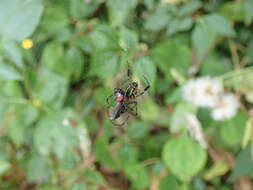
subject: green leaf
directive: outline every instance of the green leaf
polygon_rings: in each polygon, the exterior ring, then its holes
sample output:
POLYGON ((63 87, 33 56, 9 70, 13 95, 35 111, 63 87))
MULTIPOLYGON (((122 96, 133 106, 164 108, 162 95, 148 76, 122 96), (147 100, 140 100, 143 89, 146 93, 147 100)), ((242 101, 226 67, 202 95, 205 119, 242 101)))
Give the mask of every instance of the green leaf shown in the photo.
POLYGON ((11 166, 11 164, 5 161, 1 160, 0 161, 0 175, 4 174, 4 172, 6 172, 11 166))
POLYGON ((104 184, 105 184, 105 180, 101 174, 95 170, 87 170, 86 172, 85 170, 84 176, 86 180, 95 184, 101 184, 99 185, 104 184))
POLYGON ((137 1, 135 0, 121 1, 123 0, 108 0, 106 4, 107 4, 108 9, 109 13, 109 18, 112 26, 122 26, 126 21, 131 11, 132 10, 134 9, 137 3, 137 1))
POLYGON ((109 50, 114 51, 119 48, 118 33, 117 35, 116 30, 111 27, 107 26, 109 25, 99 24, 101 25, 97 25, 94 30, 90 33, 89 38, 88 38, 90 41, 84 43, 88 43, 90 42, 93 47, 94 51, 106 50, 109 51, 109 50))
POLYGON ((15 103, 15 99, 19 101, 20 100, 22 101, 23 96, 22 89, 20 85, 19 81, 10 80, 8 81, 2 81, 2 90, 0 94, 4 97, 6 97, 6 99, 5 98, 1 100, 6 100, 7 100, 8 103, 8 100, 11 102, 13 97, 15 103))
POLYGON ((53 71, 66 77, 70 77, 73 74, 78 75, 80 76, 82 71, 83 61, 83 56, 79 50, 73 47, 71 48, 65 53, 64 48, 62 43, 53 41, 55 42, 52 42, 48 43, 43 52, 42 59, 42 63, 44 64, 53 71))
POLYGON ((115 127, 114 126, 111 122, 110 120, 106 120, 104 123, 104 137, 109 140, 113 135, 115 127))
POLYGON ((181 185, 179 189, 182 190, 192 190, 189 184, 187 183, 185 183, 181 185))
POLYGON ((192 56, 191 51, 187 44, 185 42, 185 38, 181 37, 174 37, 173 39, 165 40, 167 41, 161 43, 156 47, 155 48, 153 52, 153 55, 155 62, 161 70, 162 71, 166 74, 167 79, 172 80, 172 77, 170 73, 171 69, 176 69, 179 73, 183 75, 187 74, 189 68, 191 64, 192 56))
POLYGON ((251 118, 247 120, 245 129, 242 143, 242 146, 244 149, 249 142, 250 141, 252 141, 253 143, 253 118, 251 118))
POLYGON ((218 187, 217 190, 231 190, 231 187, 227 185, 222 185, 218 187))
POLYGON ((253 18, 253 10, 252 12, 253 6, 253 0, 245 0, 244 2, 245 18, 245 23, 248 25, 252 22, 253 18))
POLYGON ((54 67, 63 55, 64 54, 64 50, 62 44, 59 42, 49 42, 45 47, 43 51, 42 60, 42 62, 50 68, 54 68, 54 67))
POLYGON ((0 122, 3 123, 5 117, 9 110, 10 105, 7 103, 6 104, 6 100, 0 99, 0 122))
MULTIPOLYGON (((87 124, 87 128, 89 131, 90 132, 94 133, 98 131, 99 127, 100 126, 96 117, 92 115, 89 115, 89 114, 85 117, 85 121, 87 124)), ((111 123, 109 120, 110 124, 111 124, 111 123)), ((91 103, 93 104, 93 102, 91 103)), ((93 106, 95 105, 91 105, 93 106)))
POLYGON ((181 16, 186 16, 191 14, 198 10, 200 7, 201 9, 202 4, 203 3, 198 0, 190 0, 188 1, 179 9, 178 16, 183 17, 181 16))
MULTIPOLYGON (((182 92, 181 88, 174 88, 173 91, 165 91, 166 94, 165 99, 166 104, 172 104, 177 103, 182 100, 182 92)), ((166 85, 169 87, 169 84, 166 85)))
POLYGON ((144 28, 151 31, 158 31, 166 28, 171 20, 172 20, 172 17, 168 12, 166 7, 161 5, 162 6, 158 7, 156 11, 147 18, 145 24, 144 23, 144 28))
POLYGON ((236 116, 229 120, 224 122, 222 126, 220 131, 222 139, 223 139, 226 144, 232 147, 235 147, 240 145, 242 141, 245 128, 247 119, 248 119, 247 115, 241 112, 238 112, 236 116))
POLYGON ((248 176, 252 178, 253 176, 253 162, 251 158, 251 148, 249 144, 245 149, 241 150, 237 157, 235 162, 235 166, 229 178, 230 181, 234 181, 238 179, 239 178, 248 176))
POLYGON ((61 43, 57 42, 50 42, 52 43, 48 43, 46 47, 45 47, 43 52, 42 59, 43 64, 47 65, 48 67, 49 68, 56 72, 61 73, 61 70, 63 73, 66 68, 62 66, 65 65, 64 62, 63 55, 64 57, 64 51, 63 46, 61 43))
POLYGON ((173 19, 169 24, 167 29, 167 33, 168 35, 172 35, 178 32, 182 31, 186 31, 190 29, 191 29, 193 22, 192 18, 185 18, 181 19, 173 19))
POLYGON ((226 18, 219 14, 211 14, 199 19, 197 25, 196 25, 192 34, 192 38, 193 46, 195 49, 198 57, 201 61, 206 56, 214 45, 216 37, 216 33, 217 34, 229 37, 233 37, 235 36, 235 32, 226 18))
POLYGON ((240 21, 244 21, 245 17, 245 12, 243 4, 243 1, 230 1, 223 4, 222 5, 219 12, 223 14, 225 17, 232 21, 236 22, 240 21))
POLYGON ((65 63, 65 71, 67 67, 69 70, 68 72, 73 75, 74 80, 79 80, 81 78, 83 70, 85 69, 86 70, 88 68, 84 68, 84 66, 85 60, 83 55, 81 51, 78 49, 74 47, 70 47, 66 52, 65 63))
POLYGON ((155 163, 154 164, 151 168, 152 174, 154 175, 158 175, 162 174, 162 172, 166 171, 166 167, 164 163, 163 162, 159 160, 160 161, 158 161, 155 163))
POLYGON ((134 72, 138 77, 140 79, 144 82, 143 84, 143 88, 144 88, 148 85, 147 82, 149 82, 151 86, 152 87, 149 90, 155 89, 153 88, 156 78, 156 74, 157 72, 156 67, 153 61, 150 57, 144 56, 135 61, 134 70, 134 72), (148 81, 145 80, 147 79, 148 81))
POLYGON ((176 178, 172 175, 169 175, 165 177, 160 181, 159 188, 159 190, 178 190, 179 188, 179 183, 176 178))
POLYGON ((99 1, 89 1, 91 2, 80 0, 71 0, 70 3, 70 13, 73 18, 80 19, 84 18, 93 14, 96 9, 97 9, 99 5, 99 1))
POLYGON ((147 170, 145 167, 139 164, 132 164, 134 165, 130 165, 126 168, 125 169, 126 174, 129 178, 131 180, 132 184, 135 189, 143 189, 148 187, 149 183, 149 178, 147 170))
POLYGON ((65 9, 62 8, 57 6, 51 6, 46 9, 44 14, 43 15, 40 25, 40 29, 39 32, 44 35, 52 35, 62 31, 68 24, 68 17, 65 9))
MULTIPOLYGON (((68 170, 75 169, 81 161, 80 157, 76 152, 69 150, 72 152, 69 154, 64 154, 66 155, 62 158, 64 159, 59 160, 59 165, 58 163, 59 169, 65 170, 68 170)), ((81 149, 80 151, 82 151, 81 149)))
POLYGON ((115 76, 117 71, 118 71, 119 66, 118 64, 119 58, 114 52, 106 51, 97 51, 92 54, 91 67, 91 74, 99 77, 104 80, 109 78, 109 79, 114 77, 115 76))
POLYGON ((61 76, 54 73, 47 69, 43 68, 38 73, 35 87, 33 90, 33 92, 35 96, 35 98, 39 99, 43 103, 47 103, 54 107, 58 107, 62 105, 65 99, 67 92, 68 81, 64 78, 61 76))
POLYGON ((138 121, 133 123, 127 128, 127 130, 128 136, 132 138, 138 139, 145 138, 148 134, 149 127, 148 122, 142 121, 138 121))
POLYGON ((215 42, 216 36, 214 29, 213 29, 201 18, 195 27, 192 34, 192 40, 193 46, 196 51, 198 57, 201 61, 204 58, 211 49, 215 42))
POLYGON ((131 145, 126 145, 122 146, 118 152, 118 157, 121 165, 126 168, 130 165, 131 165, 137 162, 139 153, 137 148, 131 145))
POLYGON ((28 37, 32 34, 39 22, 41 15, 43 11, 43 6, 40 0, 25 1, 23 0, 1 0, 0 3, 0 35, 4 36, 4 37, 18 41, 20 41, 28 37))
POLYGON ((232 70, 231 61, 228 59, 220 57, 218 54, 211 54, 203 63, 201 66, 201 67, 200 71, 202 75, 217 76, 219 76, 228 72, 232 70))
POLYGON ((206 16, 205 15, 204 19, 208 25, 210 27, 216 32, 221 35, 229 37, 233 37, 235 36, 235 32, 234 30, 227 19, 221 15, 219 14, 211 14, 206 16))
POLYGON ((38 155, 34 155, 32 154, 28 159, 26 162, 26 175, 29 182, 45 181, 49 179, 50 176, 52 171, 49 166, 43 158, 44 157, 42 157, 38 155))
POLYGON ((252 72, 253 74, 253 68, 251 67, 247 67, 249 68, 243 68, 239 70, 234 70, 229 73, 223 75, 224 79, 223 81, 226 86, 231 87, 237 91, 238 91, 244 94, 247 101, 252 102, 253 102, 253 98, 252 94, 253 90, 253 82, 252 84, 253 77, 252 72))
POLYGON ((251 63, 253 60, 253 52, 252 54, 253 50, 253 39, 251 39, 250 42, 248 42, 246 53, 246 55, 248 58, 251 63))
POLYGON ((138 44, 138 36, 136 32, 128 29, 124 27, 122 27, 120 31, 119 43, 122 49, 124 49, 126 51, 133 50, 138 44))
POLYGON ((194 190, 206 190, 207 186, 204 180, 200 177, 197 177, 193 179, 193 182, 194 190))
POLYGON ((12 67, 12 66, 8 64, 4 64, 4 63, 0 61, 0 80, 22 80, 22 77, 20 73, 13 68, 15 67, 12 67))
POLYGON ((199 144, 188 137, 186 136, 182 136, 180 137, 176 137, 169 140, 165 145, 163 151, 163 159, 168 168, 170 169, 173 174, 177 176, 180 180, 187 182, 189 182, 204 166, 207 158, 207 154, 206 153, 199 144))
POLYGON ((21 51, 16 42, 11 40, 6 40, 5 38, 2 43, 4 48, 5 54, 13 63, 15 63, 16 66, 22 68, 24 65, 21 51))
POLYGON ((154 6, 155 8, 155 0, 144 0, 143 2, 147 8, 149 10, 153 8, 154 6))
POLYGON ((65 111, 49 113, 42 118, 38 123, 35 130, 34 135, 34 141, 36 149, 38 150, 40 154, 45 155, 49 155, 49 153, 55 153, 59 159, 63 159, 63 158, 68 151, 69 153, 68 148, 69 148, 77 143, 77 139, 75 130, 71 126, 67 126, 63 125, 63 120, 66 119, 66 111, 64 110, 65 111), (68 139, 67 141, 65 140, 68 139))
MULTIPOLYGON (((24 143, 25 137, 25 128, 24 124, 20 121, 21 120, 17 118, 13 118, 12 122, 10 124, 7 129, 7 134, 11 139, 16 146, 18 147, 22 144, 24 143)), ((18 114, 17 112, 16 114, 18 114)))
POLYGON ((88 190, 87 186, 83 183, 81 182, 77 182, 72 185, 70 190, 88 190))
POLYGON ((95 92, 94 97, 98 104, 99 103, 100 105, 107 106, 108 106, 107 101, 106 103, 106 98, 104 97, 107 97, 111 95, 113 93, 111 89, 103 87, 99 87, 101 88, 97 88, 95 92))
POLYGON ((219 161, 221 162, 216 162, 211 168, 206 171, 204 175, 204 179, 208 181, 216 177, 222 176, 226 174, 230 168, 228 164, 229 163, 227 163, 223 161, 219 161))
POLYGON ((163 145, 164 145, 169 138, 169 135, 165 133, 161 132, 153 136, 152 136, 146 139, 145 142, 144 148, 143 150, 143 154, 141 154, 143 157, 149 159, 147 158, 156 157, 160 157, 163 145))
POLYGON ((40 186, 39 190, 63 190, 63 189, 58 187, 55 185, 45 185, 41 187, 40 186))
POLYGON ((96 140, 95 149, 95 153, 96 157, 102 164, 112 168, 116 166, 116 164, 112 157, 111 153, 109 149, 108 143, 106 142, 105 138, 101 137, 96 140))
POLYGON ((155 121, 157 119, 159 112, 158 106, 152 101, 148 99, 147 99, 143 101, 142 101, 139 106, 139 112, 141 116, 144 120, 153 120, 155 121))

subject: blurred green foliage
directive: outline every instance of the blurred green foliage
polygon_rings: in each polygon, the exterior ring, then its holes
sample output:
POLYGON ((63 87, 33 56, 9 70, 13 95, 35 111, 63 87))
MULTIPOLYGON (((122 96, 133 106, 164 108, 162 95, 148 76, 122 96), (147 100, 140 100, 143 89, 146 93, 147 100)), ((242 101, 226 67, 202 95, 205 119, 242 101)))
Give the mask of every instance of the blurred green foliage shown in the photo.
POLYGON ((253 189, 253 121, 253 55, 253 0, 232 1, 218 0, 159 0, 0 0, 0 189, 7 190, 100 190, 141 189, 160 190, 240 190, 253 189), (215 76, 222 81, 227 91, 233 91, 241 100, 240 110, 233 118, 223 121, 216 121, 211 118, 209 109, 196 107, 182 99, 181 89, 184 83, 192 77, 215 76), (151 85, 149 93, 138 100, 138 118, 131 118, 123 128, 115 126, 111 123, 106 112, 106 99, 117 85, 125 81, 128 62, 133 73, 133 78, 141 84, 140 89, 144 88, 145 82, 143 76, 147 77, 151 85), (200 121, 209 147, 205 150, 187 131, 188 121, 183 117, 190 112, 200 121))

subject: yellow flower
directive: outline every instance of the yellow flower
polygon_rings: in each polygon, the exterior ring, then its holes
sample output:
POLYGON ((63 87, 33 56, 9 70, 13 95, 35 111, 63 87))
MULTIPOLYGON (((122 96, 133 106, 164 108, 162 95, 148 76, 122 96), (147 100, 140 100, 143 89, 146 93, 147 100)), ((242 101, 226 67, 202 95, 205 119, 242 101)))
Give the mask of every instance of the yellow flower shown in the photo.
POLYGON ((33 99, 35 100, 32 100, 32 104, 37 107, 39 107, 43 104, 42 103, 40 100, 36 99, 33 99))
POLYGON ((22 47, 25 49, 29 49, 33 47, 33 41, 30 39, 26 39, 22 41, 22 47))
POLYGON ((162 0, 162 3, 175 4, 177 4, 184 1, 185 0, 162 0))

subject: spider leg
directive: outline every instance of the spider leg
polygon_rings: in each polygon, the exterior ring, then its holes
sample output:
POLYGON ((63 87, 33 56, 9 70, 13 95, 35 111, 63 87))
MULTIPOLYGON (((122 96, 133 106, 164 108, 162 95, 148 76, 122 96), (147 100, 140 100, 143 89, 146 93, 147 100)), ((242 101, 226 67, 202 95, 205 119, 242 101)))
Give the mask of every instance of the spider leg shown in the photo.
POLYGON ((136 95, 136 97, 143 95, 147 90, 151 87, 149 82, 145 76, 143 74, 143 77, 147 85, 144 89, 143 91, 136 95))
POLYGON ((151 86, 147 78, 143 75, 143 77, 147 85, 144 90, 145 91, 147 91, 151 86))
POLYGON ((132 81, 129 77, 128 79, 124 81, 121 85, 121 86, 124 90, 126 88, 131 84, 132 81))
POLYGON ((150 87, 151 86, 147 86, 142 92, 136 95, 136 97, 138 97, 144 94, 150 87))
POLYGON ((112 103, 109 101, 111 97, 112 98, 114 95, 114 93, 112 94, 111 95, 107 97, 106 101, 107 101, 108 106, 112 106, 112 103))
POLYGON ((127 103, 128 112, 132 115, 135 116, 139 115, 138 114, 137 109, 137 105, 138 105, 137 101, 131 101, 127 103), (132 105, 134 106, 129 106, 132 105))
POLYGON ((127 75, 130 79, 132 77, 132 73, 129 66, 129 62, 128 64, 127 75))
POLYGON ((125 124, 129 118, 129 116, 127 116, 127 118, 121 123, 117 123, 115 120, 111 120, 111 123, 116 126, 122 127, 124 124, 125 126, 125 124))
POLYGON ((127 73, 127 79, 120 85, 124 88, 125 88, 129 86, 130 83, 131 85, 132 79, 132 73, 129 66, 129 62, 128 64, 127 73))
POLYGON ((150 85, 149 85, 145 87, 143 91, 136 95, 136 99, 138 96, 142 96, 150 87, 150 85))

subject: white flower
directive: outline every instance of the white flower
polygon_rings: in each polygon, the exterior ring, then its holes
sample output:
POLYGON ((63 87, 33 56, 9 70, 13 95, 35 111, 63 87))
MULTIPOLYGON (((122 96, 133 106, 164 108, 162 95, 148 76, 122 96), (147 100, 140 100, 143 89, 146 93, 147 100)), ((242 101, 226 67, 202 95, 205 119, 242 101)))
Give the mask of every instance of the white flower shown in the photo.
POLYGON ((84 158, 88 158, 90 154, 91 148, 91 143, 88 133, 87 129, 84 127, 79 127, 78 130, 78 136, 80 144, 79 146, 81 151, 81 153, 83 157, 84 158))
POLYGON ((177 4, 181 2, 183 0, 162 0, 162 3, 175 4, 177 4))
POLYGON ((211 107, 215 106, 218 100, 218 95, 223 92, 223 87, 220 81, 219 80, 208 77, 201 77, 203 78, 194 79, 189 81, 183 88, 183 95, 184 99, 198 106, 207 107, 211 107))
POLYGON ((196 99, 195 98, 198 92, 195 80, 190 80, 190 81, 186 83, 183 87, 182 91, 183 97, 184 99, 195 104, 196 103, 196 99))
POLYGON ((69 126, 70 124, 70 123, 69 119, 65 119, 67 118, 63 119, 62 123, 64 127, 65 126, 69 126))
POLYGON ((222 94, 219 99, 216 106, 213 108, 212 112, 212 116, 214 120, 226 120, 232 118, 236 113, 238 109, 240 104, 238 99, 234 94, 230 93, 225 93, 227 94, 222 94))
POLYGON ((204 133, 203 132, 201 123, 199 121, 195 115, 191 113, 189 113, 185 115, 185 117, 187 121, 187 129, 189 132, 192 138, 196 140, 202 147, 206 149, 208 147, 208 143, 206 141, 204 137, 204 133))

